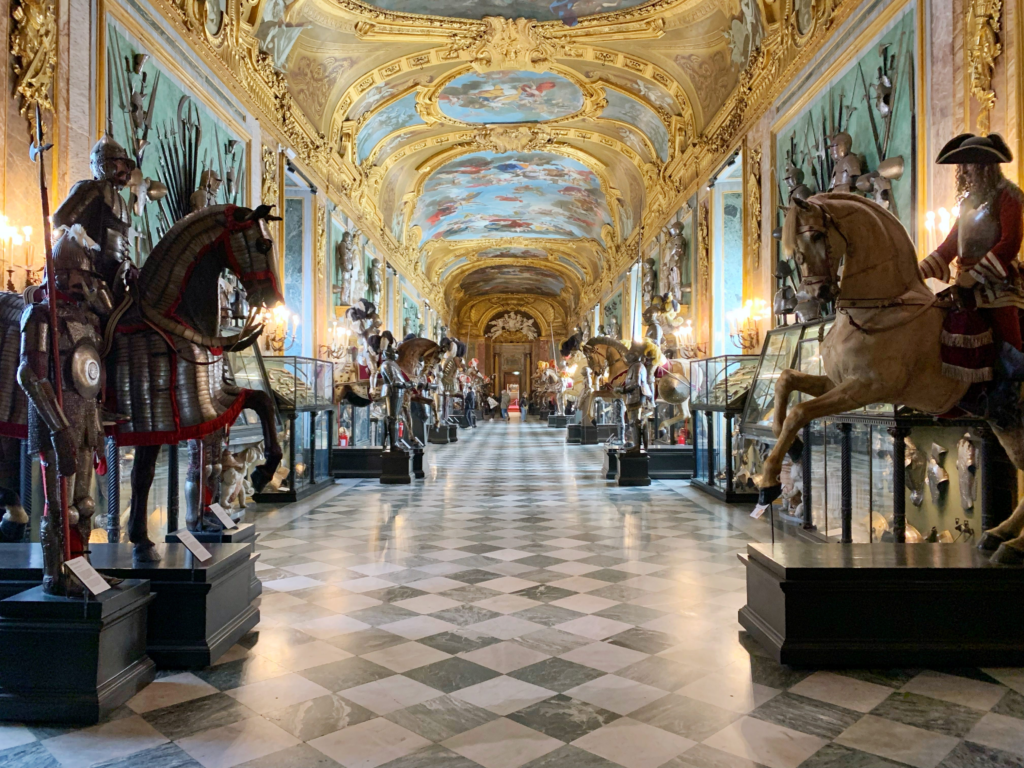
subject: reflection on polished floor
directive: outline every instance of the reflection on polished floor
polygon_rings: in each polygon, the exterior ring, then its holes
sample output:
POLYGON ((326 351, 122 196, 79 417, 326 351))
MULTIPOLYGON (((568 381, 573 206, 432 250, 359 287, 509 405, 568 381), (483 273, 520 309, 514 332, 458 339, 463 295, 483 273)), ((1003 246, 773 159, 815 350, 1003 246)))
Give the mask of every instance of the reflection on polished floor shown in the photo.
POLYGON ((427 480, 388 489, 368 480, 335 487, 311 501, 259 516, 264 591, 261 626, 214 667, 193 673, 165 674, 104 724, 80 731, 14 726, 0 728, 0 766, 139 768, 377 768, 893 768, 1024 767, 1024 669, 816 671, 784 669, 767 658, 740 631, 735 612, 744 602, 744 572, 735 555, 768 531, 739 508, 713 506, 682 483, 655 482, 649 489, 619 489, 599 478, 600 448, 564 445, 564 431, 512 421, 460 432, 459 443, 431 449, 427 480))

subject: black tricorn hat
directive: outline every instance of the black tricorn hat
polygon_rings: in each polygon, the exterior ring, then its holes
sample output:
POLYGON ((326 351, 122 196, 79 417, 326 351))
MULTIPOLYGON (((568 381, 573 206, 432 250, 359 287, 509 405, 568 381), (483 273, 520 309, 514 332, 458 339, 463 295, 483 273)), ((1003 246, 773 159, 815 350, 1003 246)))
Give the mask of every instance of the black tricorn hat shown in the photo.
POLYGON ((1012 152, 1000 135, 995 133, 980 137, 970 133, 965 133, 954 138, 943 147, 935 161, 939 164, 952 164, 956 165, 975 164, 999 164, 1011 162, 1013 158, 1012 152))

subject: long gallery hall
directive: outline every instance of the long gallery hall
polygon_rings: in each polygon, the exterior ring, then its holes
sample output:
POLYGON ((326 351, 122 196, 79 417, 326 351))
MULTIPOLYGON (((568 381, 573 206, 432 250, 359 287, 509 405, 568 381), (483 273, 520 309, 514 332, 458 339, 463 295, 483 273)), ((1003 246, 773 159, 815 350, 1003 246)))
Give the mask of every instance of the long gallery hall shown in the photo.
POLYGON ((0 0, 6 44, 0 150, 0 768, 1024 768, 1024 66, 1024 0, 0 0))

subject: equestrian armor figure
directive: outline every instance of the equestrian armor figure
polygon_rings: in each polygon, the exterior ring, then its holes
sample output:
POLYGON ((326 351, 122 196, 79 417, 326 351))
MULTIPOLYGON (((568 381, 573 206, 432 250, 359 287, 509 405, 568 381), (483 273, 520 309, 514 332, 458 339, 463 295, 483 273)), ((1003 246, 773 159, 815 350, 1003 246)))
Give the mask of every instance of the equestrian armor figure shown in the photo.
POLYGON ((58 496, 59 479, 68 479, 68 521, 71 556, 87 553, 95 505, 91 492, 95 452, 102 451, 104 440, 99 401, 102 384, 102 324, 112 311, 112 300, 106 283, 94 271, 95 257, 94 246, 80 225, 64 231, 53 248, 54 277, 57 290, 57 332, 61 370, 54 371, 51 338, 49 297, 37 302, 30 301, 22 316, 20 364, 17 378, 28 399, 28 450, 40 456, 46 502, 41 528, 45 592, 64 595, 70 587, 63 569, 65 559, 64 526, 58 496), (59 375, 63 397, 63 408, 58 403, 54 385, 59 375))
POLYGON ((53 227, 70 227, 79 223, 84 229, 86 234, 97 246, 94 269, 110 287, 115 284, 115 277, 124 262, 130 261, 130 241, 131 218, 129 206, 120 193, 128 183, 136 165, 121 145, 116 142, 109 131, 91 148, 90 163, 93 179, 78 182, 53 214, 53 227))
POLYGON ((620 390, 625 397, 626 418, 633 431, 633 444, 629 451, 631 453, 638 453, 648 446, 643 425, 644 414, 653 402, 654 396, 644 348, 640 345, 635 345, 629 354, 630 365, 620 390))
POLYGON ((412 385, 406 378, 397 361, 397 346, 394 338, 390 331, 386 331, 373 339, 375 350, 379 352, 381 360, 379 372, 382 382, 381 394, 386 403, 386 422, 385 439, 388 444, 385 450, 394 451, 404 450, 398 439, 398 421, 401 416, 405 389, 412 385))

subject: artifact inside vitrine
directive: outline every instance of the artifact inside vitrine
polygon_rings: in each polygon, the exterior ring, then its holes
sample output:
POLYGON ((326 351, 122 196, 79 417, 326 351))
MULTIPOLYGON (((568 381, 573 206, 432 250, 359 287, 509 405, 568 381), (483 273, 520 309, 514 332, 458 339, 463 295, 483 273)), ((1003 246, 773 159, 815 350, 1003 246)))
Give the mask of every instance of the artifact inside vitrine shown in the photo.
POLYGON ((944 496, 949 484, 949 478, 948 474, 942 465, 948 450, 936 443, 933 443, 930 451, 927 470, 927 483, 932 503, 938 505, 944 501, 944 496))
POLYGON ((957 442, 957 457, 956 466, 960 492, 960 500, 961 506, 965 512, 973 509, 976 498, 977 452, 976 446, 968 432, 957 442))

